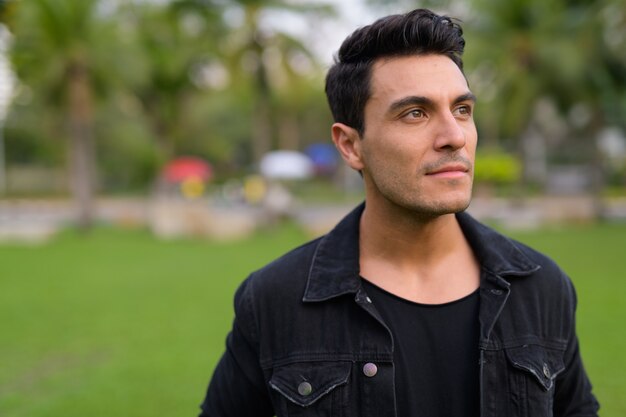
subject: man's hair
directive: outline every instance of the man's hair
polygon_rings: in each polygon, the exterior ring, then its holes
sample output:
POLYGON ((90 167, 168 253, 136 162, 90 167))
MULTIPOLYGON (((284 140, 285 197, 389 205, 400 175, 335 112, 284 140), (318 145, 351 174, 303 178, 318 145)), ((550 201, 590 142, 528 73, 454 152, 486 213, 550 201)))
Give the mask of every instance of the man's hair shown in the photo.
POLYGON ((377 59, 415 55, 441 54, 448 57, 463 71, 462 56, 465 44, 461 27, 449 17, 438 15, 427 9, 417 9, 405 14, 387 16, 376 21, 372 24, 358 29, 345 39, 338 52, 333 66, 329 69, 326 79, 326 94, 335 122, 343 123, 357 130, 362 137, 364 131, 364 113, 365 105, 371 94, 370 85, 372 67, 377 59))

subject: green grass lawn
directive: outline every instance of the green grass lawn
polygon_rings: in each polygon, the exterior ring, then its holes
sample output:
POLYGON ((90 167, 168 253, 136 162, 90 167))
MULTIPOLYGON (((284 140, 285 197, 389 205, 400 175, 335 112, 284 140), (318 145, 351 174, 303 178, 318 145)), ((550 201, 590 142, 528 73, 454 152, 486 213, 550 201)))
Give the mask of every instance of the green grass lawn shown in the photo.
MULTIPOLYGON (((43 246, 1 245, 0 251, 0 416, 14 417, 71 416, 196 416, 208 380, 224 346, 224 340, 232 319, 232 295, 238 284, 252 270, 308 238, 294 227, 283 227, 242 242, 222 244, 203 241, 161 242, 143 232, 100 229, 87 238, 68 232, 43 246)), ((573 278, 579 293, 579 330, 585 362, 603 406, 602 416, 626 416, 626 357, 626 337, 623 326, 626 310, 622 298, 626 293, 626 225, 600 225, 514 234, 520 239, 552 255, 573 278)))

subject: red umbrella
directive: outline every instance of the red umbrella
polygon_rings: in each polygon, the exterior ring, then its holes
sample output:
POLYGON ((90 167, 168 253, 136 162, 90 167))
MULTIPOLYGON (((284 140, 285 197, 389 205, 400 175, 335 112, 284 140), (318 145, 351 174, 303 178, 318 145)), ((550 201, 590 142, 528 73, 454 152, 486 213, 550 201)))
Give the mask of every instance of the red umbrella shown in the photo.
POLYGON ((209 180, 212 175, 212 169, 209 163, 197 157, 179 157, 168 162, 162 169, 162 177, 168 182, 178 183, 192 177, 205 181, 209 180))

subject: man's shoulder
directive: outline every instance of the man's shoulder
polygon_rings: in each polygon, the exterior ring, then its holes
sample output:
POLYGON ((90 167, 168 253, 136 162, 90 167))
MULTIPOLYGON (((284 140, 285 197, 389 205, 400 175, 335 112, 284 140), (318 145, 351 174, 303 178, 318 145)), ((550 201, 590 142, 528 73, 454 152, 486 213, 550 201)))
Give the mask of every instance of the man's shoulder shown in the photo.
POLYGON ((327 233, 319 237, 309 241, 293 249, 252 273, 248 279, 257 291, 268 291, 275 295, 281 294, 288 295, 295 290, 301 299, 309 279, 321 276, 327 277, 331 276, 335 279, 337 270, 347 270, 358 273, 358 230, 360 216, 364 205, 359 205, 349 213, 327 233), (333 271, 332 275, 328 272, 333 271))
POLYGON ((509 282, 533 286, 546 289, 556 286, 569 286, 569 279, 558 264, 549 255, 534 248, 525 243, 504 234, 464 213, 459 219, 466 234, 481 263, 482 267, 495 274, 506 278, 509 282))
POLYGON ((506 236, 510 242, 524 254, 528 259, 537 264, 544 273, 555 274, 562 273, 561 269, 555 260, 545 253, 514 238, 506 236))
POLYGON ((294 290, 298 291, 305 286, 310 267, 312 261, 320 241, 324 237, 318 237, 292 249, 284 254, 258 269, 252 272, 246 280, 247 285, 253 286, 255 294, 264 293, 277 295, 286 291, 294 290))
POLYGON ((511 243, 515 247, 526 257, 537 266, 536 270, 526 276, 515 277, 509 280, 513 286, 532 288, 534 292, 542 294, 549 298, 560 297, 571 299, 575 297, 573 285, 569 277, 555 260, 547 254, 518 240, 508 237, 507 238, 511 243))
POLYGON ((308 272, 308 266, 315 254, 317 247, 324 236, 322 236, 306 242, 290 250, 252 273, 253 275, 264 276, 271 276, 285 272, 308 272))

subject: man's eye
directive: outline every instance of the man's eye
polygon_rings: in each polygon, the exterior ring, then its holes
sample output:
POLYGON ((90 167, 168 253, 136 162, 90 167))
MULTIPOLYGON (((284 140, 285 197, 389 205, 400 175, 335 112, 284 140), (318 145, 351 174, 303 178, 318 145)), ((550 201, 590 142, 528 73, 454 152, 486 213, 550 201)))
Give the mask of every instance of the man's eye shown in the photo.
POLYGON ((468 117, 472 115, 472 110, 470 106, 463 105, 465 106, 460 106, 455 109, 454 114, 458 116, 464 117, 468 117))
POLYGON ((410 111, 409 111, 406 115, 407 118, 416 119, 424 118, 425 114, 422 110, 418 109, 414 109, 410 111))

